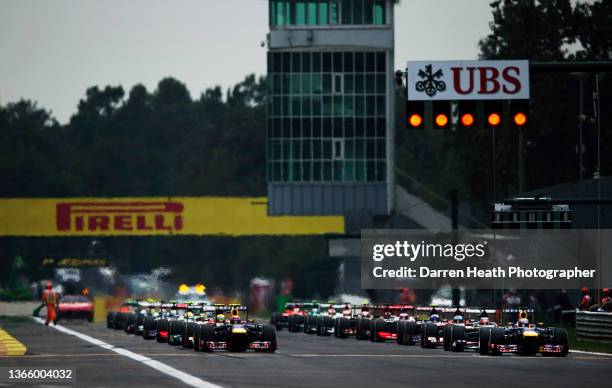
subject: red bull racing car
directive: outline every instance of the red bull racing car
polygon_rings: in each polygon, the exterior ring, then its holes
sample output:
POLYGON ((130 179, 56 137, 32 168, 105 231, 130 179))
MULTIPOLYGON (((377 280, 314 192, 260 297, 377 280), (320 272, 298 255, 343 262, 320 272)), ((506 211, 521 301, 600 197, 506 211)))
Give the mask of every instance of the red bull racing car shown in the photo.
POLYGON ((532 323, 534 316, 533 310, 527 309, 508 309, 502 311, 502 322, 508 322, 498 327, 492 326, 479 328, 479 350, 480 354, 500 355, 506 353, 512 353, 529 356, 535 355, 539 353, 545 356, 556 356, 563 357, 568 355, 569 348, 567 331, 563 328, 547 327, 541 327, 532 323))
POLYGON ((270 324, 256 324, 248 319, 248 312, 246 306, 232 305, 225 306, 214 306, 216 315, 214 323, 207 322, 196 326, 196 330, 194 336, 194 340, 197 345, 194 344, 194 349, 206 352, 210 352, 216 350, 227 350, 233 352, 243 352, 250 349, 259 352, 266 352, 271 353, 275 352, 277 348, 276 329, 274 325, 270 324), (245 320, 240 316, 243 312, 246 316, 245 320))

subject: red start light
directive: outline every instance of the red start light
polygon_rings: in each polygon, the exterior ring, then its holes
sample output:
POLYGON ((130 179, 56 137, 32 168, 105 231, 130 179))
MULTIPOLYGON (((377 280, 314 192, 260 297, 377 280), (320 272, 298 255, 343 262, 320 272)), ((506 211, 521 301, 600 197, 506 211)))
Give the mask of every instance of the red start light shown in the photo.
POLYGON ((409 118, 409 124, 413 127, 419 127, 422 123, 422 118, 420 115, 416 114, 411 114, 409 118))
POLYGON ((490 115, 489 113, 487 120, 490 125, 495 127, 499 125, 501 121, 501 118, 499 114, 497 113, 491 113, 490 115))
POLYGON ((435 118, 435 122, 438 127, 443 127, 447 125, 448 121, 448 117, 444 114, 437 114, 435 118))
POLYGON ((527 118, 525 114, 521 112, 519 112, 515 114, 513 119, 515 124, 519 126, 522 126, 526 124, 527 120, 527 118))
POLYGON ((461 116, 461 124, 466 127, 472 126, 474 122, 474 117, 473 115, 469 113, 466 113, 461 116))

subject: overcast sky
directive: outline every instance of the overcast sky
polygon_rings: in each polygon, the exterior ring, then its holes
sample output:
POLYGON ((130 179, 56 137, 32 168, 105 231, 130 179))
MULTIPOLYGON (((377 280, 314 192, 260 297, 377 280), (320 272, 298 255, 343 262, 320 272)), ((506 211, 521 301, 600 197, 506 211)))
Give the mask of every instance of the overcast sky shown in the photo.
MULTIPOLYGON (((241 80, 248 73, 264 74, 266 51, 260 45, 267 32, 267 1, 261 0, 0 0, 0 105, 23 98, 38 101, 39 106, 49 109, 60 122, 65 123, 74 112, 87 87, 95 85, 122 85, 127 93, 134 84, 143 83, 151 92, 162 77, 172 76, 187 84, 193 98, 197 98, 204 89, 217 84, 227 87, 241 80)), ((402 0, 396 11, 396 68, 402 68, 405 60, 438 59, 474 59, 478 54, 477 41, 488 33, 491 16, 488 0, 402 0)))

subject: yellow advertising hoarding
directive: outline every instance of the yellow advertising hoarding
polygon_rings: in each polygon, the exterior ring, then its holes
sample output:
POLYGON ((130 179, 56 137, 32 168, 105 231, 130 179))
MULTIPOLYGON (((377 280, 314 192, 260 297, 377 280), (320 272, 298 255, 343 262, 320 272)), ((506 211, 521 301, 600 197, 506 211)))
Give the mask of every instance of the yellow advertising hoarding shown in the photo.
POLYGON ((344 219, 340 216, 267 216, 267 198, 203 197, 151 197, 149 198, 77 198, 55 199, 0 199, 0 236, 133 236, 156 235, 217 235, 240 236, 269 235, 311 235, 337 233, 344 233, 344 219))

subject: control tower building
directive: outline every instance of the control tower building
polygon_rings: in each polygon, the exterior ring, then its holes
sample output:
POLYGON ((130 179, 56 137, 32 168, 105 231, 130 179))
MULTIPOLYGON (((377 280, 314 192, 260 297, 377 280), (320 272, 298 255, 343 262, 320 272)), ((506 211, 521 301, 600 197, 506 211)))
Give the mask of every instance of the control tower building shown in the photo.
POLYGON ((394 134, 395 126, 394 83, 394 0, 269 0, 269 25, 267 63, 268 94, 267 157, 268 211, 270 215, 350 215, 385 216, 391 214, 394 201, 394 134))

